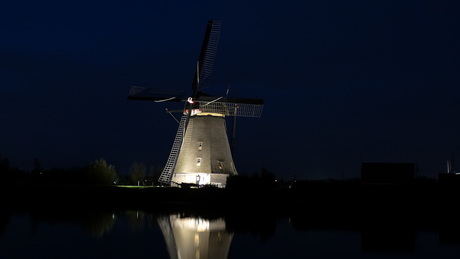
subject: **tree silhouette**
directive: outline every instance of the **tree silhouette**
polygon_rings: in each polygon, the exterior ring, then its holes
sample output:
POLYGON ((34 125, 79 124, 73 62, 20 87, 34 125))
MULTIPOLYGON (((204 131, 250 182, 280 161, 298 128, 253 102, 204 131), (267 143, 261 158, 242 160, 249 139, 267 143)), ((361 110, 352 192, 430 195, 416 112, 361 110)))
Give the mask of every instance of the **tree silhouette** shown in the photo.
POLYGON ((0 175, 7 175, 5 174, 9 173, 10 169, 10 164, 8 158, 3 158, 0 154, 0 175))
POLYGON ((40 176, 43 172, 43 170, 41 166, 41 164, 39 160, 39 159, 36 158, 34 159, 33 168, 31 172, 31 175, 36 178, 40 177, 40 176))
POLYGON ((149 185, 150 184, 154 185, 158 180, 163 170, 163 167, 159 166, 153 166, 153 164, 150 168, 148 178, 149 185))
POLYGON ((135 184, 143 181, 146 175, 146 166, 143 164, 145 163, 134 161, 129 170, 130 178, 132 182, 133 183, 135 184))
POLYGON ((112 165, 107 164, 107 162, 102 158, 100 158, 89 164, 87 172, 88 172, 87 178, 88 182, 89 183, 106 185, 110 185, 114 183, 114 181, 117 177, 117 173, 114 166, 112 165))

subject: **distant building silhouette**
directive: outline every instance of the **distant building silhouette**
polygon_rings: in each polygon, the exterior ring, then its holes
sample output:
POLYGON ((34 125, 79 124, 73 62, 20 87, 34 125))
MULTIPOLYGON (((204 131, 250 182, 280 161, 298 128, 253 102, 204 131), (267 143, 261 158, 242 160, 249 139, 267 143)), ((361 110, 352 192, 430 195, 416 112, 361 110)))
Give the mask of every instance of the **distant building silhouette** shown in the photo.
POLYGON ((442 183, 452 183, 459 184, 460 182, 460 174, 458 173, 441 173, 439 174, 438 175, 438 180, 442 183))
POLYGON ((458 172, 456 172, 454 164, 454 156, 452 153, 452 158, 449 160, 447 160, 447 172, 445 173, 440 173, 438 176, 438 180, 443 183, 453 183, 457 184, 460 183, 460 173, 458 172))
POLYGON ((366 162, 361 164, 361 178, 362 182, 369 183, 385 183, 389 184, 406 183, 415 180, 415 168, 416 168, 414 163, 372 163, 366 162))

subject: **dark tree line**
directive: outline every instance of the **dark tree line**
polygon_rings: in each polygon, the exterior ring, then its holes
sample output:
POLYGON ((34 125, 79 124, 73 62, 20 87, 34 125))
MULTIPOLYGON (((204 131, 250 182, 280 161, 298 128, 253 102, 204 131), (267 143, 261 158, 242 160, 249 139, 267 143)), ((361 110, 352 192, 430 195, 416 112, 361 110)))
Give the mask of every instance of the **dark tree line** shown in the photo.
POLYGON ((38 158, 33 160, 33 167, 30 172, 11 167, 9 159, 0 155, 0 184, 27 183, 45 183, 68 184, 94 184, 103 185, 124 184, 146 186, 150 186, 155 185, 162 171, 162 167, 150 166, 148 170, 143 162, 133 162, 129 170, 129 175, 125 176, 120 176, 114 166, 107 163, 105 159, 101 158, 89 162, 85 165, 66 168, 53 168, 49 170, 44 170, 38 158))
POLYGON ((130 167, 129 172, 129 184, 145 186, 148 186, 155 185, 161 173, 162 169, 163 168, 151 166, 148 173, 147 172, 147 168, 143 162, 140 162, 134 161, 130 167))
POLYGON ((90 162, 85 166, 66 168, 65 169, 59 168, 54 168, 48 171, 43 171, 41 170, 39 174, 34 175, 35 180, 42 182, 49 182, 67 184, 86 184, 109 185, 113 185, 117 181, 118 177, 117 172, 114 166, 109 164, 102 158, 90 162))
POLYGON ((13 183, 19 180, 19 179, 23 179, 27 177, 28 173, 24 171, 17 168, 11 167, 10 163, 8 158, 2 157, 0 154, 0 183, 3 184, 13 183))
MULTIPOLYGON (((107 163, 105 159, 101 158, 90 162, 83 166, 76 166, 68 168, 53 168, 50 170, 44 170, 41 165, 39 159, 34 159, 33 168, 30 172, 23 171, 16 168, 12 168, 8 159, 0 156, 0 184, 23 183, 33 182, 36 183, 77 184, 92 184, 103 185, 124 184, 146 186, 152 186, 158 184, 158 179, 162 171, 161 167, 151 166, 148 170, 143 162, 134 161, 129 169, 129 175, 124 177, 119 175, 116 169, 113 165, 107 163)), ((278 188, 280 184, 276 179, 275 174, 263 166, 258 171, 248 175, 244 174, 229 177, 227 181, 227 188, 238 189, 247 189, 272 190, 278 188)))
POLYGON ((35 158, 33 168, 31 173, 11 167, 8 159, 6 158, 0 157, 0 182, 3 184, 14 184, 37 183, 73 184, 87 184, 108 185, 112 185, 117 181, 118 177, 117 172, 114 166, 109 164, 102 158, 89 162, 87 165, 68 168, 54 168, 50 170, 44 170, 41 166, 39 160, 35 158))
POLYGON ((234 176, 230 176, 227 180, 227 188, 230 189, 264 190, 273 190, 278 187, 278 183, 275 174, 263 166, 259 171, 249 175, 241 174, 234 176))

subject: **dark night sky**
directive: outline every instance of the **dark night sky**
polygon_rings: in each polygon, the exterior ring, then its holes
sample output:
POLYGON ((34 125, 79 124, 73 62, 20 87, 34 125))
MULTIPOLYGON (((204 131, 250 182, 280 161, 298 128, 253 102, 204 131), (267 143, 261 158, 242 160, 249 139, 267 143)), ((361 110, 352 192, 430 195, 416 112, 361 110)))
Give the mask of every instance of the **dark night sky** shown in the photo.
POLYGON ((0 154, 9 159, 12 166, 32 170, 34 158, 38 158, 45 169, 83 165, 89 161, 102 157, 124 175, 133 161, 141 161, 148 165, 163 166, 167 159, 178 125, 164 109, 181 109, 183 104, 130 101, 126 99, 131 85, 165 89, 190 90, 206 23, 210 19, 222 20, 221 38, 210 89, 214 95, 223 95, 230 84, 229 96, 265 99, 265 106, 262 118, 237 118, 235 161, 239 173, 253 173, 263 166, 284 179, 301 178, 305 179, 344 178, 359 177, 360 160, 368 162, 418 162, 420 175, 432 177, 446 170, 446 161, 454 154, 460 166, 459 110, 460 29, 459 3, 454 0, 377 0, 341 1, 337 0, 255 1, 113 1, 11 1, 0 5, 0 154))

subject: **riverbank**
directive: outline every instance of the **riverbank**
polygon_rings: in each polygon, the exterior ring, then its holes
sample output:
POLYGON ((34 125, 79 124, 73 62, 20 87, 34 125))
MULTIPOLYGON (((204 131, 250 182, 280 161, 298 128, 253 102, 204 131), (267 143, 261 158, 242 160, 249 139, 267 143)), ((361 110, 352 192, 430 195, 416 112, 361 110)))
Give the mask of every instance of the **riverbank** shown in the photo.
POLYGON ((386 185, 382 184, 367 184, 356 181, 352 182, 335 181, 327 182, 304 181, 282 188, 253 188, 247 187, 222 189, 209 187, 196 189, 188 188, 164 187, 132 188, 113 186, 46 184, 29 184, 9 186, 3 186, 2 191, 6 206, 18 208, 36 207, 69 206, 77 208, 100 208, 157 210, 176 209, 191 209, 226 212, 245 211, 268 211, 281 214, 299 213, 305 211, 322 211, 330 213, 342 212, 365 212, 375 210, 390 211, 395 210, 420 213, 447 212, 455 211, 456 203, 460 193, 460 185, 441 183, 436 181, 386 185))

